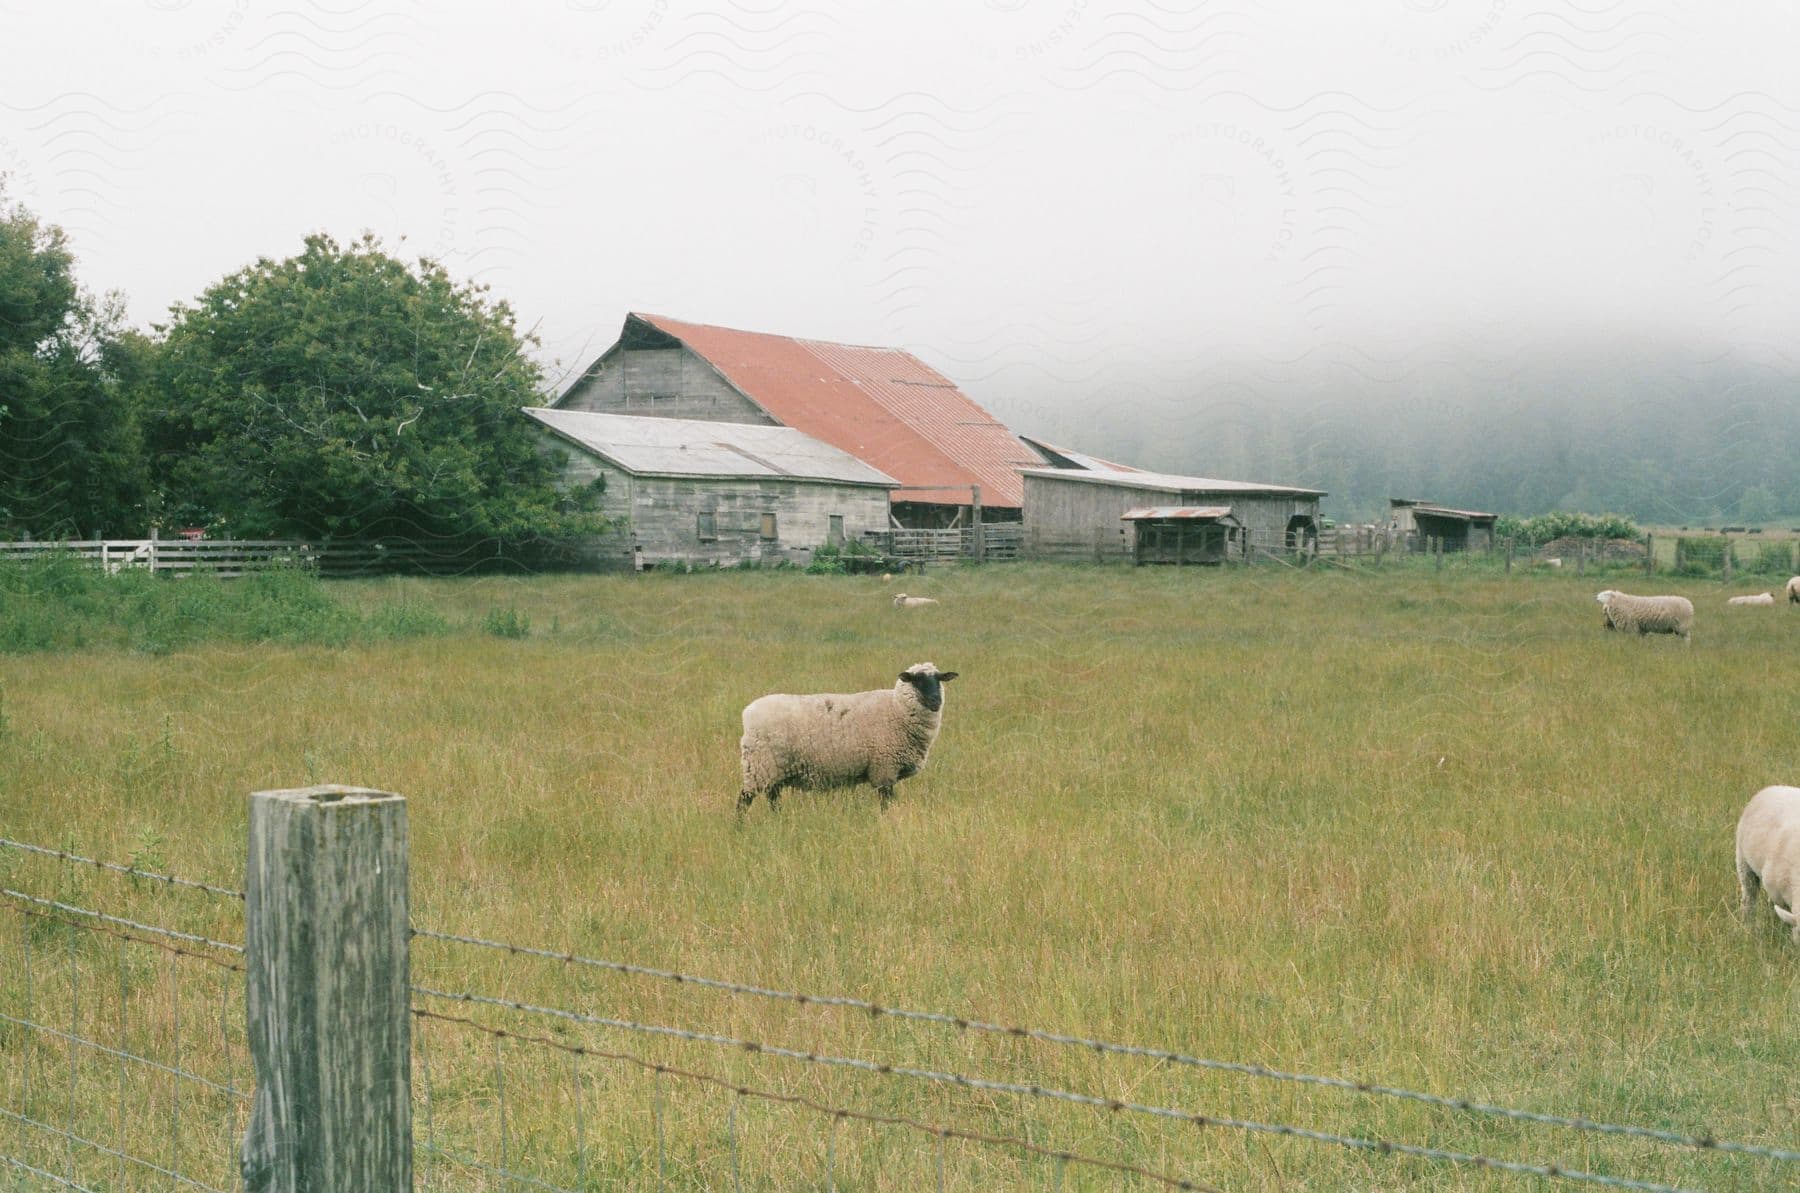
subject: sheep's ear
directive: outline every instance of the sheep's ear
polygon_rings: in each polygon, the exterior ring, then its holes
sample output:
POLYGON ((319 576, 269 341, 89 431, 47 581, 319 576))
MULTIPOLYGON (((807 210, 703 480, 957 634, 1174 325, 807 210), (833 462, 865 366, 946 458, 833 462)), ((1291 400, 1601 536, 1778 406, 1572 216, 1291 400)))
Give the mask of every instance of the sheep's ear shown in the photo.
POLYGON ((942 672, 938 673, 937 678, 940 682, 947 682, 958 677, 958 673, 953 671, 951 672, 942 672))
POLYGON ((911 671, 903 671, 898 674, 898 678, 903 681, 912 682, 916 682, 916 677, 911 671))

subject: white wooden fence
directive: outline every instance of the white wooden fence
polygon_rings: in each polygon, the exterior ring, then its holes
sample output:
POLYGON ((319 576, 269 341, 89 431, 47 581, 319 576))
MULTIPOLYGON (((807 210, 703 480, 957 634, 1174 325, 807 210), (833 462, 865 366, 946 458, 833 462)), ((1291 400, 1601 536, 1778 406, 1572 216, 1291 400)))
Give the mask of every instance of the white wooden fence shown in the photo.
POLYGON ((435 574, 462 574, 499 558, 498 547, 462 543, 360 542, 313 544, 297 540, 176 539, 84 540, 0 542, 0 564, 52 554, 66 554, 96 563, 111 574, 137 569, 178 574, 205 573, 229 578, 275 567, 298 567, 337 577, 408 571, 435 574))

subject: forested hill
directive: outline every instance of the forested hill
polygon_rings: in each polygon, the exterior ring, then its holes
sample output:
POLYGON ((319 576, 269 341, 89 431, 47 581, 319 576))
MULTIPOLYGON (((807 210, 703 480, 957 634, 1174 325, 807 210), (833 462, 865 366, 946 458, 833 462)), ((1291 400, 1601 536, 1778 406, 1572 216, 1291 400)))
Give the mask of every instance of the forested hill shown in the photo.
POLYGON ((1217 372, 1183 393, 1162 378, 1122 389, 1118 397, 1080 409, 1056 410, 1043 433, 1126 462, 1183 473, 1303 484, 1328 491, 1327 515, 1355 521, 1384 515, 1390 495, 1525 515, 1557 509, 1622 513, 1646 524, 1800 522, 1800 370, 1779 370, 1725 355, 1697 362, 1693 353, 1614 352, 1587 355, 1547 353, 1499 363, 1429 363, 1387 378, 1348 368, 1316 370, 1312 375, 1219 383, 1217 372))

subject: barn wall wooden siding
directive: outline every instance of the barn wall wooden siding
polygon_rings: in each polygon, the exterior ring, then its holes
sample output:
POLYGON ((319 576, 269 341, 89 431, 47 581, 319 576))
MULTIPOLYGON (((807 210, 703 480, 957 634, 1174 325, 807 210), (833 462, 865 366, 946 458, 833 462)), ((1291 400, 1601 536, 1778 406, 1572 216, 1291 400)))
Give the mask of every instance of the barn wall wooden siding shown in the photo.
POLYGON ((558 406, 570 410, 777 426, 776 421, 732 387, 711 365, 687 348, 623 348, 604 360, 598 371, 576 384, 558 406))
POLYGON ((606 488, 599 510, 616 528, 609 534, 593 537, 583 548, 584 561, 597 568, 621 570, 675 560, 703 565, 786 560, 800 565, 810 561, 813 550, 829 542, 832 515, 842 516, 844 538, 860 542, 865 531, 882 531, 888 527, 889 496, 886 488, 809 480, 766 478, 683 478, 634 475, 545 431, 538 432, 543 449, 563 452, 563 477, 566 484, 581 485, 603 476, 606 488), (777 538, 771 542, 762 538, 763 514, 775 514, 777 538), (701 539, 700 514, 713 515, 713 538, 701 539))
POLYGON ((1301 514, 1318 522, 1320 500, 1316 497, 1187 491, 1177 494, 1161 488, 1148 488, 1026 475, 1024 479, 1025 551, 1030 559, 1129 562, 1134 558, 1135 540, 1131 525, 1119 520, 1132 507, 1227 504, 1258 545, 1283 543, 1290 517, 1301 514))

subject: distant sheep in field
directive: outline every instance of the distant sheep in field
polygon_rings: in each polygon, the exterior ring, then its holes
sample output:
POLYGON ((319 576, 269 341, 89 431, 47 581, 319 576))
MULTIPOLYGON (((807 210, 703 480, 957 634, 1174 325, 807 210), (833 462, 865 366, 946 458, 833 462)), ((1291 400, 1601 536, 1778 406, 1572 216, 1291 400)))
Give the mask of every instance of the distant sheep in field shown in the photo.
POLYGON ((893 603, 895 608, 917 608, 937 605, 939 602, 934 598, 909 596, 901 592, 895 596, 893 603))
POLYGON ((1741 896, 1741 910, 1746 923, 1750 923, 1759 887, 1766 893, 1776 917, 1793 928, 1793 939, 1800 944, 1800 918, 1795 900, 1800 897, 1800 788, 1776 785, 1763 788, 1749 801, 1739 820, 1736 835, 1736 867, 1741 896))
POLYGON ((1800 604, 1800 576, 1794 576, 1788 581, 1785 587, 1785 591, 1790 604, 1800 604))
POLYGON ((1603 605, 1605 628, 1640 634, 1661 633, 1675 634, 1691 644, 1691 629, 1694 612, 1692 604, 1687 598, 1676 596, 1638 596, 1613 590, 1605 590, 1596 594, 1596 600, 1603 605))
POLYGON ((894 687, 847 694, 770 694, 751 702, 742 712, 743 734, 740 743, 743 779, 737 806, 741 814, 762 794, 773 810, 784 787, 816 790, 852 786, 866 781, 876 788, 884 810, 892 800, 895 784, 920 772, 941 726, 944 701, 943 685, 957 677, 957 672, 940 672, 932 662, 922 662, 901 671, 894 687))
POLYGON ((1759 594, 1734 596, 1728 599, 1727 604, 1733 606, 1772 606, 1776 603, 1772 592, 1764 592, 1759 594))

